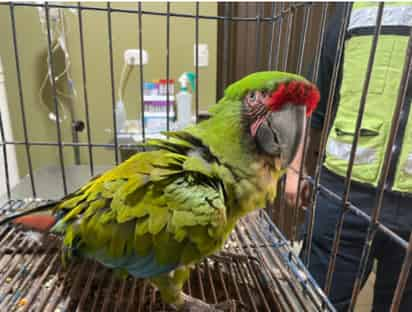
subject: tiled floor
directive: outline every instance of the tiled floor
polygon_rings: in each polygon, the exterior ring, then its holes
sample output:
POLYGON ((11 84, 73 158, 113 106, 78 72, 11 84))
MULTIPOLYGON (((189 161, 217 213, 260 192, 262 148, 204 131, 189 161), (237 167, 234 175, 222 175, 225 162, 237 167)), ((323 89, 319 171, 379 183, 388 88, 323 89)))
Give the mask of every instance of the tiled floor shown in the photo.
POLYGON ((369 277, 369 278, 364 287, 359 295, 358 301, 356 306, 355 308, 355 312, 369 312, 373 309, 371 309, 373 296, 373 287, 375 279, 375 274, 372 272, 369 277))

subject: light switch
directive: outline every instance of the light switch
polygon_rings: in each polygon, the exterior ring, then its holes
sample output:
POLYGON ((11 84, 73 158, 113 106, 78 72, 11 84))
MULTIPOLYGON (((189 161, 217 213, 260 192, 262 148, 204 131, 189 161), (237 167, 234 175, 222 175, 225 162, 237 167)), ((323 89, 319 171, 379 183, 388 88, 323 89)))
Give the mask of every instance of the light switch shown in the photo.
MULTIPOLYGON (((208 45, 206 44, 199 44, 198 47, 198 63, 199 67, 204 67, 208 66, 208 45)), ((196 66, 196 45, 194 45, 194 66, 196 66)))

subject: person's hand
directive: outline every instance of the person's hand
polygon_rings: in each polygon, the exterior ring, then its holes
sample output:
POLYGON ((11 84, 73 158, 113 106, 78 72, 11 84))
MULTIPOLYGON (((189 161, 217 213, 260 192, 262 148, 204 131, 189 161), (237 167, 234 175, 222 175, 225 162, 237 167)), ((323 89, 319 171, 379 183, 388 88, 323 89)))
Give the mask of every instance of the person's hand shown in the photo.
POLYGON ((303 207, 308 205, 309 200, 310 196, 310 186, 307 180, 302 179, 301 184, 300 190, 300 194, 296 194, 298 193, 299 173, 292 169, 288 169, 287 173, 285 189, 285 199, 287 206, 291 207, 295 207, 297 199, 298 200, 298 204, 297 208, 299 209, 303 207))

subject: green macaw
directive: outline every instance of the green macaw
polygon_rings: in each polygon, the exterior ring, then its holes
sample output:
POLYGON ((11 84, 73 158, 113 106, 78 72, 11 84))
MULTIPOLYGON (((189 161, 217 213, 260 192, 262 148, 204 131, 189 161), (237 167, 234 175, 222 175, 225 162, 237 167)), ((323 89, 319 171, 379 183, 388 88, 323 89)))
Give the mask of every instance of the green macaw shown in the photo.
POLYGON ((63 248, 66 260, 74 254, 94 259, 108 267, 124 271, 136 277, 149 279, 160 291, 163 301, 185 311, 215 311, 216 307, 184 294, 182 288, 189 276, 190 268, 203 258, 219 251, 240 218, 249 212, 265 206, 266 201, 275 199, 277 182, 295 155, 304 132, 305 116, 311 114, 319 99, 319 93, 316 87, 301 77, 288 73, 271 71, 254 73, 230 85, 225 91, 224 97, 210 109, 212 118, 179 131, 167 133, 168 139, 149 140, 146 145, 157 149, 136 154, 121 164, 93 179, 76 191, 57 202, 30 210, 16 213, 1 220, 0 225, 10 221, 36 229, 63 235, 63 248))

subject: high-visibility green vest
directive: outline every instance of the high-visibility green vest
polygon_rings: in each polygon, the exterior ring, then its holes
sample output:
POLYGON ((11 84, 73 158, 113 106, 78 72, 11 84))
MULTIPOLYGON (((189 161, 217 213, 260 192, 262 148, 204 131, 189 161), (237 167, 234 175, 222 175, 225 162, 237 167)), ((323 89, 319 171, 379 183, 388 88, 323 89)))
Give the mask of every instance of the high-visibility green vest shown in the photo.
MULTIPOLYGON (((382 30, 378 43, 369 88, 353 170, 352 179, 362 183, 377 186, 389 137, 392 119, 397 101, 400 82, 404 64, 410 28, 412 24, 412 6, 411 2, 395 3, 385 3, 382 21, 382 30)), ((364 2, 354 4, 348 28, 349 38, 345 41, 343 75, 340 93, 340 100, 336 116, 329 135, 326 152, 325 166, 331 171, 340 176, 345 177, 347 172, 351 148, 353 142, 357 117, 372 44, 374 27, 377 14, 377 3, 364 2)), ((411 98, 407 101, 402 117, 404 121, 404 134, 394 147, 396 166, 393 183, 390 187, 395 191, 412 193, 412 114, 409 110, 411 98)))

